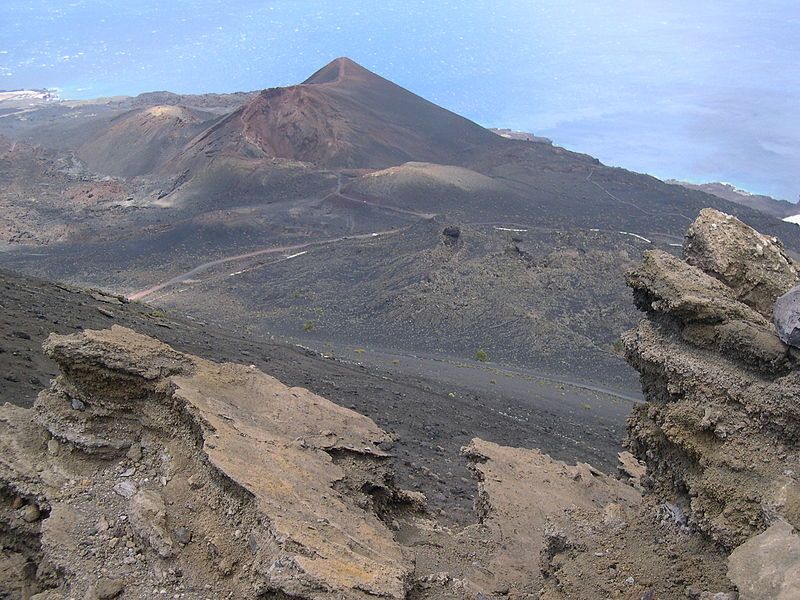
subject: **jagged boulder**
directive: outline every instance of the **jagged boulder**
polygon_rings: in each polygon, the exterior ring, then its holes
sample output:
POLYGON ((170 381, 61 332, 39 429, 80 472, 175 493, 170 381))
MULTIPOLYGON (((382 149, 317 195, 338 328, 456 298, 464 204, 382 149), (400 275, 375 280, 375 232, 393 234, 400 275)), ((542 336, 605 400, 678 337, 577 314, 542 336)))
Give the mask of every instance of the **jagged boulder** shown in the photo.
POLYGON ((399 545, 378 515, 383 505, 403 496, 392 487, 385 452, 379 448, 389 438, 369 419, 300 388, 290 388, 250 366, 214 363, 178 352, 153 339, 116 326, 109 330, 50 337, 44 348, 62 370, 51 389, 41 393, 33 411, 5 405, 0 411, 0 489, 19 497, 21 506, 35 505, 42 519, 27 523, 20 514, 0 512, 4 532, 13 532, 2 543, 21 548, 17 554, 46 574, 51 567, 60 577, 46 580, 33 568, 28 589, 60 587, 70 598, 96 595, 98 573, 125 584, 125 598, 150 598, 167 589, 171 594, 186 591, 181 582, 190 582, 198 591, 185 597, 255 597, 261 595, 315 599, 405 598, 413 570, 413 556, 399 545))
POLYGON ((735 217, 707 207, 701 211, 699 216, 688 229, 683 246, 686 261, 718 279, 728 287, 737 298, 769 319, 772 315, 772 309, 776 298, 798 283, 798 272, 790 257, 785 253, 782 245, 777 238, 765 236, 746 225, 735 217))
POLYGON ((627 282, 634 292, 634 299, 639 309, 648 312, 658 312, 668 314, 684 323, 718 323, 733 320, 742 320, 767 325, 767 319, 738 300, 731 289, 702 270, 687 263, 662 250, 651 250, 644 253, 642 265, 627 274, 627 282))
POLYGON ((639 309, 653 316, 655 320, 666 319, 679 331, 682 338, 695 346, 711 350, 741 361, 744 365, 774 373, 785 372, 790 369, 788 347, 778 338, 765 317, 738 300, 731 289, 712 276, 663 251, 654 250, 645 252, 641 265, 627 274, 627 283, 633 290, 635 303, 639 309))

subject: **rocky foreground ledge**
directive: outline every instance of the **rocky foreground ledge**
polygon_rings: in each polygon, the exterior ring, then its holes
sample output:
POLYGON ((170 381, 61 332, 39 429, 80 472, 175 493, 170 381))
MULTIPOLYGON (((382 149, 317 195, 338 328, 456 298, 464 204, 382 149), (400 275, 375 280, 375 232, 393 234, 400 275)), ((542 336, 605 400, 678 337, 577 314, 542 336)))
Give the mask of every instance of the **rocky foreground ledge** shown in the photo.
POLYGON ((506 448, 476 439, 464 452, 474 467, 481 508, 476 524, 459 531, 448 530, 426 513, 424 495, 395 488, 387 451, 392 440, 368 418, 300 388, 290 388, 251 366, 215 363, 176 351, 159 341, 117 326, 68 336, 51 335, 43 348, 62 372, 50 388, 40 394, 32 410, 6 404, 0 410, 0 542, 5 550, 0 562, 0 592, 13 598, 221 598, 343 598, 470 597, 499 590, 512 595, 534 595, 540 584, 538 564, 547 518, 569 507, 599 508, 613 501, 633 505, 641 498, 634 488, 584 465, 568 466, 534 450, 506 448))
POLYGON ((0 597, 46 600, 128 598, 411 599, 662 599, 755 600, 800 598, 800 358, 793 341, 792 301, 798 273, 778 242, 721 213, 707 209, 689 230, 682 259, 655 250, 628 278, 644 317, 637 329, 623 336, 627 359, 640 371, 647 400, 633 412, 619 474, 612 478, 585 464, 566 465, 536 450, 509 448, 476 438, 462 451, 476 478, 475 523, 459 529, 445 527, 425 510, 424 496, 396 488, 392 476, 391 438, 369 419, 300 388, 290 388, 251 366, 212 363, 121 327, 48 338, 44 350, 59 365, 60 375, 29 410, 5 404, 0 414, 0 597), (774 328, 772 310, 779 295, 780 326, 774 328))
POLYGON ((729 551, 783 518, 800 528, 800 352, 781 341, 772 324, 772 308, 777 298, 797 283, 797 272, 776 241, 760 235, 734 218, 707 209, 690 230, 684 249, 686 262, 660 252, 648 252, 641 267, 628 276, 638 305, 648 315, 636 330, 623 336, 628 361, 641 373, 643 386, 649 402, 636 408, 629 420, 629 446, 647 465, 653 489, 661 497, 671 497, 682 506, 690 523, 729 551))
POLYGON ((290 388, 247 365, 218 364, 175 352, 164 344, 120 327, 70 336, 50 336, 44 351, 60 365, 61 373, 52 388, 39 395, 32 420, 30 411, 5 404, 0 415, 0 476, 5 483, 6 507, 23 498, 22 520, 4 515, 13 526, 19 565, 36 563, 35 553, 42 553, 35 579, 42 586, 66 581, 70 593, 102 597, 125 590, 137 597, 151 597, 181 578, 199 590, 221 591, 217 582, 236 597, 249 597, 273 590, 307 598, 380 595, 401 599, 412 568, 412 556, 398 545, 377 514, 381 503, 409 500, 387 486, 386 453, 379 447, 389 439, 371 420, 299 388, 290 388))
MULTIPOLYGON (((636 407, 628 420, 628 449, 646 465, 643 510, 624 516, 624 525, 611 525, 599 514, 574 514, 559 519, 546 587, 546 598, 704 598, 712 600, 767 600, 800 598, 800 351, 784 342, 772 322, 775 300, 793 296, 799 273, 776 239, 765 237, 729 215, 706 208, 688 230, 683 249, 684 260, 658 250, 646 252, 642 264, 627 276, 636 304, 646 315, 636 329, 622 335, 627 361, 640 372, 646 402, 636 407), (631 575, 628 595, 617 587, 616 573, 630 548, 641 549, 634 561, 641 576, 631 575), (682 553, 695 554, 695 565, 681 560, 682 553)), ((787 316, 776 311, 776 322, 787 316)))

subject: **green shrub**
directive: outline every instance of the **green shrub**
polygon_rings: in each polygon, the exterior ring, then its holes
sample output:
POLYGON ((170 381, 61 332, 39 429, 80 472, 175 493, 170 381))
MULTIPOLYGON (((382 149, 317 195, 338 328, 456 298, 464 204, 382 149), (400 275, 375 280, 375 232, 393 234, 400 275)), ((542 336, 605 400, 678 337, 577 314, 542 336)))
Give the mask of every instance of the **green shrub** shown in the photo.
POLYGON ((475 355, 475 359, 480 362, 487 362, 489 358, 487 353, 484 349, 480 349, 476 351, 475 355))
POLYGON ((306 321, 303 325, 303 329, 305 332, 309 332, 315 329, 315 323, 312 321, 306 321))

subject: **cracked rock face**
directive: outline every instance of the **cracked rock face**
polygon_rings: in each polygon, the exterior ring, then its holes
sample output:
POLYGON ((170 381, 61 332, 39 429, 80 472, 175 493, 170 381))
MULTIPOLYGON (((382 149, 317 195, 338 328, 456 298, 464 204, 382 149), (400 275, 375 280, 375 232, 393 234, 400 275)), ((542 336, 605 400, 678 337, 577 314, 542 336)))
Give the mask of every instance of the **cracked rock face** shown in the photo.
POLYGON ((686 261, 724 283, 739 300, 771 319, 773 306, 777 298, 798 283, 798 273, 796 267, 777 238, 765 236, 744 224, 738 219, 714 209, 706 208, 688 229, 683 246, 686 261))
MULTIPOLYGON (((461 451, 470 461, 479 483, 476 507, 483 526, 490 532, 485 538, 502 542, 488 561, 487 569, 509 582, 528 581, 537 582, 532 576, 532 557, 536 562, 545 547, 548 519, 561 514, 568 509, 601 510, 609 506, 635 508, 641 501, 641 494, 631 486, 600 472, 586 463, 570 465, 552 458, 536 449, 510 448, 476 438, 461 451)), ((523 592, 535 592, 523 588, 523 592)))
MULTIPOLYGON (((636 406, 628 420, 627 447, 647 468, 640 481, 644 494, 639 509, 609 506, 602 511, 579 508, 550 518, 541 564, 545 577, 541 600, 571 600, 577 598, 719 598, 749 600, 800 598, 800 563, 797 555, 800 523, 800 373, 797 352, 785 343, 771 323, 775 300, 796 282, 796 270, 776 240, 760 235, 731 216, 705 209, 686 235, 683 260, 656 249, 645 254, 641 265, 627 276, 636 305, 646 315, 635 330, 622 335, 627 359, 639 372, 646 402, 636 406)), ((624 471, 637 471, 634 457, 622 454, 624 471)), ((780 300, 774 311, 779 324, 780 300)))
POLYGON ((796 355, 777 335, 769 320, 775 298, 796 280, 793 266, 776 243, 721 212, 705 210, 689 230, 684 248, 688 259, 684 261, 658 251, 647 252, 642 265, 627 277, 638 306, 647 315, 635 330, 623 335, 627 361, 640 372, 647 403, 636 407, 629 420, 628 446, 646 465, 654 493, 667 500, 687 502, 689 523, 729 550, 764 530, 779 516, 797 528, 800 524, 800 376, 796 355))
POLYGON ((371 420, 302 389, 290 388, 251 367, 214 363, 176 352, 162 343, 118 326, 108 330, 50 337, 44 349, 59 365, 61 374, 50 389, 41 393, 33 411, 6 405, 0 408, 0 487, 9 505, 20 504, 19 514, 0 515, 12 530, 13 559, 31 566, 17 584, 33 591, 57 589, 67 597, 112 592, 128 598, 152 598, 163 589, 203 599, 208 592, 245 598, 268 594, 308 598, 404 598, 413 568, 411 553, 399 546, 378 516, 377 497, 390 497, 393 491, 380 444, 388 438, 371 420), (25 506, 36 508, 37 517, 24 521, 25 506), (98 575, 116 582, 98 587, 98 575), (58 440, 58 453, 48 452, 52 439, 58 440))

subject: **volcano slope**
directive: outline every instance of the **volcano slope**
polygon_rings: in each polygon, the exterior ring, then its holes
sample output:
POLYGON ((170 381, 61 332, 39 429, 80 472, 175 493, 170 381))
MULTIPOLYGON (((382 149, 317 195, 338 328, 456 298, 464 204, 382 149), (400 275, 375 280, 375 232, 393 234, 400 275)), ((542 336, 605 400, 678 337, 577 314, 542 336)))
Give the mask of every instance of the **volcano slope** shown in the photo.
POLYGON ((146 174, 153 171, 170 158, 192 138, 208 127, 216 115, 171 105, 157 105, 128 112, 111 119, 106 127, 97 132, 78 147, 77 154, 94 172, 123 177, 132 177, 146 174), (126 140, 124 145, 119 144, 120 139, 126 140))
MULTIPOLYGON (((646 176, 602 165, 598 160, 551 145, 504 138, 432 104, 346 59, 337 59, 300 85, 236 97, 213 110, 161 94, 141 97, 124 111, 110 106, 95 121, 83 107, 81 136, 71 138, 56 116, 36 128, 35 140, 88 160, 107 160, 104 171, 135 176, 107 179, 104 185, 119 185, 122 197, 102 211, 74 211, 75 200, 63 190, 77 182, 33 173, 25 194, 47 189, 58 207, 46 212, 47 236, 39 232, 41 220, 25 221, 30 212, 10 211, 6 251, 0 254, 2 264, 34 275, 102 288, 204 315, 203 319, 315 339, 315 343, 359 343, 409 352, 437 352, 470 359, 481 348, 497 360, 514 361, 550 374, 580 377, 635 389, 635 375, 616 352, 615 336, 636 321, 620 276, 645 248, 658 248, 676 253, 686 227, 705 206, 717 207, 770 235, 780 236, 789 252, 800 252, 800 229, 756 210, 646 176), (213 112, 221 116, 180 148, 179 140, 195 131, 193 122, 174 131, 179 118, 140 120, 168 104, 170 116, 213 112), (445 229, 463 232, 463 238, 446 249, 445 229), (47 251, 31 251, 27 243, 48 243, 47 251), (102 149, 131 149, 128 156, 102 149)), ((34 137, 13 114, 0 125, 16 141, 34 137)))
POLYGON ((737 188, 729 183, 714 182, 702 184, 695 184, 674 180, 668 180, 667 183, 705 192, 782 219, 786 217, 796 215, 798 210, 797 205, 785 200, 780 200, 764 195, 753 194, 737 188))
POLYGON ((286 158, 334 168, 380 168, 415 160, 444 163, 460 162, 457 158, 474 146, 490 148, 502 145, 499 137, 470 121, 435 105, 375 74, 346 58, 338 58, 315 73, 300 85, 283 88, 270 88, 193 140, 168 168, 177 169, 195 164, 203 157, 221 154, 286 158))

